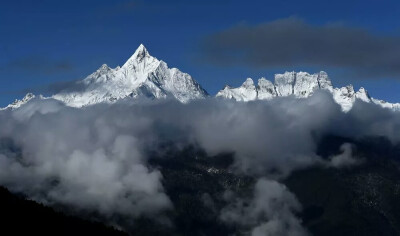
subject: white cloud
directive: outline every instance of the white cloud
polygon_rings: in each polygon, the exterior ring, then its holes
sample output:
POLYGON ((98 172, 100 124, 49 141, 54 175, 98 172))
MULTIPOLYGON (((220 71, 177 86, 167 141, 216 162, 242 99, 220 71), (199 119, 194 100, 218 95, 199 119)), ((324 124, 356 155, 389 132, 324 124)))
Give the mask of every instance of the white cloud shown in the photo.
MULTIPOLYGON (((225 221, 243 221, 242 224, 251 225, 254 236, 261 232, 280 234, 286 224, 290 225, 289 230, 304 232, 298 219, 292 214, 301 209, 294 196, 281 184, 277 182, 295 170, 324 163, 316 153, 318 141, 327 134, 342 136, 355 139, 366 136, 382 135, 395 143, 400 141, 400 118, 399 113, 357 101, 350 112, 344 114, 330 95, 321 91, 306 99, 297 99, 293 97, 279 98, 268 101, 241 103, 216 99, 207 99, 186 104, 172 101, 164 101, 106 104, 78 109, 66 107, 53 100, 35 100, 15 111, 0 111, 0 184, 9 188, 26 194, 32 198, 48 204, 60 203, 91 211, 97 211, 107 216, 117 214, 154 217, 173 207, 163 188, 161 171, 153 168, 148 163, 148 150, 155 151, 161 143, 168 142, 178 146, 197 145, 211 155, 226 152, 234 153, 235 162, 232 168, 234 172, 261 178, 256 185, 254 195, 249 207, 240 206, 240 202, 235 203, 234 209, 223 213, 225 221)), ((342 154, 331 159, 332 166, 341 166, 353 163, 351 148, 345 144, 342 154)))
POLYGON ((356 159, 352 154, 352 145, 349 143, 344 143, 340 148, 340 150, 343 152, 339 154, 331 157, 328 165, 334 167, 338 168, 343 167, 347 167, 355 165, 360 163, 361 161, 360 159, 356 159))

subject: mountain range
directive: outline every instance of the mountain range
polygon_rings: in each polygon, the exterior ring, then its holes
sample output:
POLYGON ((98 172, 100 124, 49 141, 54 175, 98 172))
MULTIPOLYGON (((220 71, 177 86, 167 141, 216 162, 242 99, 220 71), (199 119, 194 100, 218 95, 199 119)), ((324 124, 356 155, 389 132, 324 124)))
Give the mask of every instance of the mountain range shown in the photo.
MULTIPOLYGON (((169 68, 165 62, 150 55, 142 43, 130 58, 121 67, 111 68, 105 64, 84 79, 76 82, 73 86, 68 87, 49 97, 39 96, 29 93, 22 100, 17 100, 3 109, 15 109, 35 98, 40 99, 47 99, 52 98, 60 101, 71 107, 82 107, 100 103, 112 103, 121 99, 138 98, 142 97, 151 99, 172 98, 184 103, 197 99, 203 99, 210 96, 206 90, 194 79, 189 74, 182 72, 176 68, 169 68)), ((377 104, 383 107, 395 110, 400 110, 400 103, 391 103, 371 97, 363 87, 356 92, 352 85, 339 88, 334 87, 327 73, 323 71, 313 74, 305 72, 286 72, 282 74, 275 74, 274 82, 261 77, 256 85, 250 77, 239 87, 234 88, 227 85, 217 93, 216 97, 241 101, 268 100, 276 97, 293 96, 297 98, 305 98, 312 95, 317 90, 325 90, 331 93, 335 101, 341 106, 343 111, 349 111, 356 100, 377 104)))
MULTIPOLYGON (((400 122, 397 113, 390 110, 400 110, 400 104, 393 104, 372 98, 363 87, 356 91, 351 85, 340 88, 334 87, 327 73, 287 72, 275 75, 274 82, 261 77, 256 84, 250 77, 238 88, 226 86, 212 98, 237 100, 233 110, 224 103, 210 102, 211 109, 195 102, 188 106, 178 106, 174 103, 145 106, 141 109, 128 109, 124 106, 99 107, 90 110, 90 105, 136 99, 175 99, 183 103, 212 97, 191 76, 151 56, 145 46, 141 45, 123 66, 114 68, 104 65, 84 79, 49 97, 30 93, 3 109, 14 110, 34 100, 56 100, 68 106, 87 109, 62 109, 55 115, 40 114, 26 121, 19 118, 18 112, 0 112, 0 174, 2 182, 0 189, 0 221, 4 223, 0 233, 48 233, 66 235, 74 234, 119 235, 126 233, 132 235, 249 235, 263 228, 262 235, 400 235, 400 147, 397 129, 400 122), (359 116, 355 112, 342 113, 339 109, 331 109, 334 102, 305 106, 301 99, 311 96, 319 90, 327 91, 345 112, 349 111, 357 100, 372 103, 388 109, 370 109, 367 116, 359 116), (245 102, 287 97, 298 98, 300 102, 293 105, 301 112, 292 112, 292 100, 282 99, 279 107, 259 102, 245 106, 245 102), (264 234, 269 230, 282 233, 264 234)), ((370 106, 359 106, 361 113, 370 106)))

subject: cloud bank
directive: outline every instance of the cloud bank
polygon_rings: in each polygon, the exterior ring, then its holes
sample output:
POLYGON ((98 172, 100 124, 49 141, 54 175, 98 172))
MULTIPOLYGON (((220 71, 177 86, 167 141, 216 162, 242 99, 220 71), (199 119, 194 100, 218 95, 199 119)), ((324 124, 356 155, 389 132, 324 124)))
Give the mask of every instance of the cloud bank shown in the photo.
POLYGON ((149 165, 149 153, 164 143, 180 146, 197 145, 210 156, 225 152, 234 153, 233 173, 252 176, 258 180, 254 188, 254 196, 229 203, 220 216, 227 222, 240 221, 253 235, 270 234, 288 234, 293 231, 301 235, 306 234, 295 214, 302 209, 296 199, 279 181, 295 170, 315 165, 341 167, 353 164, 350 143, 343 146, 343 153, 326 161, 316 154, 318 141, 326 135, 336 135, 355 139, 367 136, 384 136, 394 143, 400 142, 400 113, 360 101, 356 102, 351 111, 343 113, 330 94, 324 91, 319 91, 307 99, 288 97, 277 98, 270 101, 257 101, 245 103, 210 98, 185 104, 174 101, 123 101, 111 105, 101 104, 80 109, 67 107, 53 99, 37 99, 14 111, 0 111, 0 184, 14 191, 24 193, 33 199, 48 204, 61 204, 85 210, 98 212, 106 216, 123 215, 134 218, 143 216, 154 218, 174 208, 162 185, 163 177, 160 170, 149 165), (247 206, 241 206, 239 201, 248 202, 247 206))
POLYGON ((33 102, 15 112, 1 114, 1 120, 0 136, 3 142, 10 141, 17 150, 13 156, 0 154, 0 183, 15 191, 24 192, 36 200, 47 203, 59 203, 74 206, 80 209, 97 211, 107 216, 116 213, 135 217, 152 214, 173 207, 165 194, 161 183, 162 175, 158 170, 150 169, 146 164, 146 158, 143 154, 143 144, 146 140, 145 130, 148 124, 146 120, 114 115, 107 115, 106 107, 99 108, 88 111, 67 108, 52 99, 44 102, 33 102))
POLYGON ((241 24, 206 37, 203 43, 204 60, 219 65, 229 66, 236 65, 243 65, 266 68, 279 67, 297 67, 312 66, 320 68, 336 68, 345 69, 352 76, 367 78, 389 77, 394 78, 400 76, 400 36, 373 32, 364 29, 335 24, 330 24, 319 26, 309 24, 298 18, 290 17, 256 25, 241 24))

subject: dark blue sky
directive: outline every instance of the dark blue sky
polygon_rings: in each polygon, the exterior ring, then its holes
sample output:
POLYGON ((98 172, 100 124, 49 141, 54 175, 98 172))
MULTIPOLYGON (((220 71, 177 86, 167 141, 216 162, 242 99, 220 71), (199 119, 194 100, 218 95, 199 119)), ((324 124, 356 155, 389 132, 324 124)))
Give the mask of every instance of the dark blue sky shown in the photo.
MULTIPOLYGON (((210 94, 214 94, 226 84, 238 86, 248 77, 257 78, 264 76, 271 79, 273 74, 287 70, 307 70, 315 72, 326 68, 308 67, 291 67, 283 64, 275 68, 261 67, 252 67, 246 64, 231 66, 208 63, 202 56, 202 43, 208 36, 241 24, 256 25, 290 17, 297 17, 311 25, 318 26, 329 24, 340 24, 349 27, 361 28, 377 35, 400 35, 400 1, 373 1, 369 0, 335 1, 301 1, 293 0, 259 1, 213 1, 209 0, 197 1, 180 0, 166 1, 99 1, 38 1, 2 1, 0 11, 0 106, 5 106, 14 99, 22 97, 27 90, 41 92, 49 84, 71 80, 82 79, 105 63, 112 67, 123 64, 142 42, 152 55, 167 62, 170 67, 176 67, 190 74, 208 90, 210 94)), ((361 77, 350 78, 335 68, 331 70, 326 69, 336 86, 342 86, 351 83, 357 87, 365 86, 372 96, 381 99, 400 102, 400 78, 389 76, 365 79, 361 77)))

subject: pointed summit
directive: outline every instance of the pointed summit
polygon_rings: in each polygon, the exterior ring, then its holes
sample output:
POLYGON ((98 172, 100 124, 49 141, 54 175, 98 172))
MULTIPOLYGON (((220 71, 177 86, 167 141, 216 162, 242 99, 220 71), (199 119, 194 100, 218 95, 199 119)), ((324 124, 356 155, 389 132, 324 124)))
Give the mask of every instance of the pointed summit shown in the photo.
POLYGON ((355 95, 357 99, 358 98, 366 102, 372 101, 371 100, 371 98, 368 92, 365 88, 361 87, 356 93, 355 95))
POLYGON ((139 71, 141 71, 144 76, 146 76, 149 71, 152 71, 156 69, 160 63, 160 61, 150 55, 148 51, 143 44, 140 44, 140 45, 136 50, 134 54, 129 58, 121 68, 121 69, 130 71, 127 73, 135 73, 139 71))
POLYGON ((144 45, 142 44, 140 44, 138 48, 136 50, 132 57, 133 58, 137 58, 139 60, 147 56, 151 56, 150 55, 148 51, 144 45))
POLYGON ((98 72, 103 72, 111 70, 111 69, 107 64, 103 64, 97 71, 98 72))
POLYGON ((138 48, 136 49, 135 53, 140 54, 138 53, 143 53, 148 54, 148 50, 146 48, 143 44, 140 44, 138 48))
POLYGON ((139 46, 134 53, 126 62, 123 67, 126 66, 124 67, 134 64, 139 63, 143 61, 147 58, 152 58, 148 51, 143 44, 140 44, 139 46))

